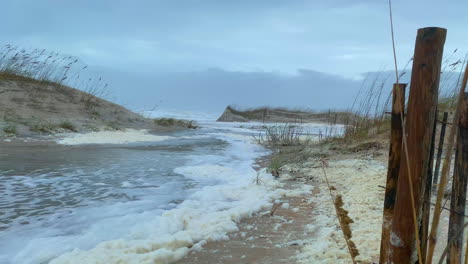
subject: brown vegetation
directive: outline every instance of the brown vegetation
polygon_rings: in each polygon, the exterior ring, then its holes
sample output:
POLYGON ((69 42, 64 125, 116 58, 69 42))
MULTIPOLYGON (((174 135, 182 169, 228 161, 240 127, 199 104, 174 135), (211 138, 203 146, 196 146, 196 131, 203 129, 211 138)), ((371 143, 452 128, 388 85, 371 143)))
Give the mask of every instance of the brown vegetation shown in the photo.
POLYGON ((0 128, 4 135, 29 136, 40 134, 50 134, 58 132, 80 132, 104 130, 117 130, 126 128, 145 129, 163 131, 185 128, 195 128, 196 126, 193 122, 168 119, 159 123, 132 112, 121 106, 101 98, 105 93, 108 85, 100 76, 92 77, 92 73, 86 72, 88 66, 80 64, 77 58, 41 49, 27 50, 7 45, 0 49, 0 128))

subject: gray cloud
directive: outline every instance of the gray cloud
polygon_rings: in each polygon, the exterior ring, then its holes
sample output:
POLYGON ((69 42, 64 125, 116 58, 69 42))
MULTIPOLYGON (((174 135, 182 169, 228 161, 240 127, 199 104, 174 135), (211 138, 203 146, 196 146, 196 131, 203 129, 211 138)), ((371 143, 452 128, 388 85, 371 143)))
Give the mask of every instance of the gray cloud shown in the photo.
MULTIPOLYGON (((209 107, 221 103, 209 101, 215 98, 223 98, 222 102, 256 105, 275 103, 305 105, 315 108, 330 106, 343 107, 349 92, 356 89, 356 81, 363 73, 380 69, 391 69, 392 63, 387 1, 361 0, 296 0, 292 1, 274 0, 248 0, 228 1, 210 0, 152 1, 148 0, 130 1, 119 0, 83 1, 45 0, 2 1, 0 45, 9 43, 32 48, 45 48, 77 56, 95 68, 107 74, 116 91, 115 95, 129 95, 116 100, 128 99, 130 104, 138 104, 140 99, 135 94, 157 91, 157 97, 165 98, 169 107, 187 106, 187 101, 179 105, 172 90, 188 95, 209 107), (242 98, 242 93, 247 91, 256 94, 255 98, 242 98), (128 81, 121 76, 128 76, 128 81)), ((447 52, 460 47, 459 55, 465 53, 468 37, 464 28, 468 21, 464 13, 468 6, 467 1, 403 0, 393 0, 398 58, 402 68, 413 52, 416 29, 425 26, 440 26, 448 28, 447 52)))
MULTIPOLYGON (((301 68, 308 68, 319 71, 351 76, 378 68, 383 63, 391 62, 391 53, 386 1, 349 1, 344 0, 324 1, 246 1, 197 1, 193 0, 179 1, 69 1, 51 0, 45 1, 19 0, 2 3, 3 14, 0 20, 7 27, 2 28, 1 41, 56 49, 79 56, 93 64, 126 69, 140 67, 150 70, 196 70, 213 67, 245 71, 286 71, 292 73, 301 68)), ((462 12, 468 7, 467 3, 460 1, 443 2, 430 0, 404 1, 394 1, 395 23, 400 58, 407 58, 411 56, 416 29, 423 26, 434 25, 449 27, 448 48, 452 49, 465 43, 468 39, 462 27, 468 22, 462 12)))
POLYGON ((264 105, 275 106, 284 106, 315 109, 343 108, 351 103, 361 82, 333 75, 307 70, 301 70, 293 75, 270 72, 237 72, 218 69, 209 69, 205 71, 151 74, 139 73, 111 72, 105 73, 104 76, 113 80, 110 95, 116 98, 126 98, 120 102, 132 108, 150 108, 156 105, 162 108, 172 108, 188 110, 202 110, 214 112, 222 111, 229 103, 245 107, 252 107, 264 105))

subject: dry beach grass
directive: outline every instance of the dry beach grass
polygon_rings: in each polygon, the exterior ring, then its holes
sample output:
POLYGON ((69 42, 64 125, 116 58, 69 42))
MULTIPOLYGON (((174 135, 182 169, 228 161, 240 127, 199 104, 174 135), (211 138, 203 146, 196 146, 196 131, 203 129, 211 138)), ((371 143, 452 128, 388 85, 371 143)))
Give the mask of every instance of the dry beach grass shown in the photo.
POLYGON ((77 58, 39 49, 27 50, 7 45, 0 49, 0 136, 13 137, 24 137, 65 132, 90 132, 104 130, 120 130, 128 128, 137 129, 147 129, 153 132, 164 132, 187 128, 197 128, 196 124, 192 122, 167 118, 154 120, 144 117, 125 108, 102 98, 108 92, 109 84, 100 77, 87 72, 87 66, 81 64, 77 58))

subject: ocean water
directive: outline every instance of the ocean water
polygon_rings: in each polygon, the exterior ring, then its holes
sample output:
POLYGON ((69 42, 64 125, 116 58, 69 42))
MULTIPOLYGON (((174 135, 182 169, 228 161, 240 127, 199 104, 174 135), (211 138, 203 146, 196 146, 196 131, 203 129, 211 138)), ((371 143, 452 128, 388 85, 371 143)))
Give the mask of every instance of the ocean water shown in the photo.
MULTIPOLYGON (((28 147, 0 150, 0 263, 167 263, 179 259, 189 251, 198 249, 208 241, 227 239, 227 233, 236 231, 239 220, 271 205, 271 201, 279 197, 277 190, 280 186, 273 178, 265 173, 261 174, 263 185, 256 185, 255 181, 259 174, 254 168, 255 160, 270 152, 254 142, 252 136, 261 133, 260 124, 216 123, 213 115, 191 116, 179 114, 175 117, 195 118, 203 128, 173 133, 165 140, 154 142, 143 142, 122 144, 38 147, 28 147)), ((325 126, 311 123, 308 128, 316 132, 325 126)))

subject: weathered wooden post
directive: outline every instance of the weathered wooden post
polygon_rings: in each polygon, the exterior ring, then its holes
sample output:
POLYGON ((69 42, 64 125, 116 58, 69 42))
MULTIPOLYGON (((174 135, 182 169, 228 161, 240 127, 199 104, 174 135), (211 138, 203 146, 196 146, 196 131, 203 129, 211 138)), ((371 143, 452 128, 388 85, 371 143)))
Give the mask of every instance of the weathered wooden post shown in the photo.
POLYGON ((437 152, 435 169, 434 170, 433 185, 434 189, 437 186, 438 182, 438 178, 440 169, 441 161, 443 150, 443 146, 445 138, 446 127, 448 118, 448 112, 444 112, 441 127, 440 135, 437 152))
POLYGON ((413 62, 407 117, 405 126, 406 138, 406 146, 403 146, 402 159, 397 187, 396 199, 390 237, 391 249, 384 263, 415 263, 414 256, 418 256, 422 261, 422 253, 420 248, 419 229, 419 221, 421 216, 420 207, 424 194, 424 188, 428 171, 430 151, 433 132, 433 126, 436 113, 442 56, 446 33, 446 29, 433 27, 418 29, 413 62))
POLYGON ((461 102, 458 123, 458 131, 456 147, 455 166, 452 187, 449 224, 448 237, 449 242, 454 239, 453 243, 450 245, 447 257, 447 264, 458 263, 462 263, 463 231, 466 197, 468 173, 468 93, 464 93, 463 101, 461 102))
POLYGON ((396 190, 400 168, 402 144, 403 135, 402 118, 404 116, 405 100, 405 92, 406 84, 394 84, 392 94, 391 131, 390 140, 389 155, 386 185, 384 201, 383 219, 380 254, 380 263, 384 262, 390 248, 390 232, 394 210, 396 190))

